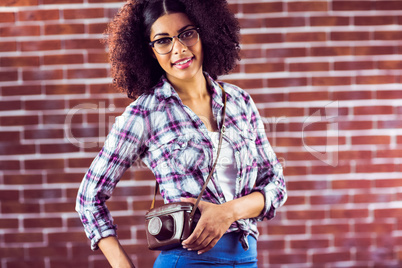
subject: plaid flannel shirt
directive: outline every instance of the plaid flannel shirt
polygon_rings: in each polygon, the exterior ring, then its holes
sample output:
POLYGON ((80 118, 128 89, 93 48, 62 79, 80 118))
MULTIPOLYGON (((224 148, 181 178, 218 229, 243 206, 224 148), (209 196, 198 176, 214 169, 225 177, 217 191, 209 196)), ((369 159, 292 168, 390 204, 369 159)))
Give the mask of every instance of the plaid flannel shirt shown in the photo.
MULTIPOLYGON (((181 102, 180 98, 164 75, 154 89, 153 94, 144 94, 129 105, 121 116, 117 117, 101 151, 93 161, 80 186, 76 203, 76 209, 84 226, 86 234, 91 241, 91 248, 95 250, 100 239, 109 236, 116 236, 116 227, 105 203, 109 198, 124 172, 137 160, 143 161, 154 174, 159 184, 160 191, 165 203, 180 201, 180 197, 197 197, 213 165, 213 143, 208 135, 206 126, 197 115, 181 102)), ((244 248, 248 248, 246 237, 250 234, 257 238, 258 234, 256 222, 265 218, 270 219, 274 217, 276 209, 286 201, 287 193, 281 165, 277 159, 265 133, 263 123, 254 102, 246 92, 238 87, 227 83, 220 82, 227 95, 225 131, 224 137, 234 149, 238 176, 232 180, 235 185, 235 199, 257 191, 261 192, 265 198, 265 207, 261 215, 255 218, 240 220, 233 223, 227 232, 243 232, 240 240, 244 248)), ((223 104, 222 99, 222 91, 217 83, 205 73, 212 95, 212 110, 220 130, 223 104)), ((214 175, 209 183, 202 200, 218 204, 226 202, 215 171, 214 175)))

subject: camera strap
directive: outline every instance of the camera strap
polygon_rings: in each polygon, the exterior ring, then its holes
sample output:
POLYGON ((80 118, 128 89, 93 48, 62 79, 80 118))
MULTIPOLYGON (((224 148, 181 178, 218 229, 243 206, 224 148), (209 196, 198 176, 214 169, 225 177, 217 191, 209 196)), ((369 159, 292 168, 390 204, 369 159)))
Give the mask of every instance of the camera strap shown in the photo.
MULTIPOLYGON (((224 133, 225 133, 225 129, 226 107, 226 93, 221 85, 218 83, 222 91, 223 109, 222 116, 222 120, 220 132, 219 137, 219 141, 216 159, 208 176, 203 186, 190 215, 190 221, 192 221, 195 213, 201 200, 203 194, 206 189, 208 184, 210 180, 213 175, 218 159, 221 149, 222 142, 224 133)), ((156 197, 159 187, 158 182, 156 182, 155 186, 155 190, 153 200, 151 204, 150 210, 154 208, 156 197)))

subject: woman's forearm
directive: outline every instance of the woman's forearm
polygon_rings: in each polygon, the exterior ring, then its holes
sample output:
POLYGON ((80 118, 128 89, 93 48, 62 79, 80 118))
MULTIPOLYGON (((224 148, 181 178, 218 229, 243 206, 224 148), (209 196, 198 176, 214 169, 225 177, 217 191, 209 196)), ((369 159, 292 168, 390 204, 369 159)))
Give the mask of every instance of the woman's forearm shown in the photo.
POLYGON ((116 237, 111 236, 101 239, 98 244, 98 245, 101 250, 113 268, 131 268, 135 267, 134 265, 124 250, 119 242, 116 237))
POLYGON ((264 208, 265 204, 265 198, 262 193, 258 192, 254 192, 250 194, 230 201, 221 205, 227 207, 228 211, 233 212, 233 220, 236 221, 240 219, 245 219, 258 217, 262 212, 264 208))

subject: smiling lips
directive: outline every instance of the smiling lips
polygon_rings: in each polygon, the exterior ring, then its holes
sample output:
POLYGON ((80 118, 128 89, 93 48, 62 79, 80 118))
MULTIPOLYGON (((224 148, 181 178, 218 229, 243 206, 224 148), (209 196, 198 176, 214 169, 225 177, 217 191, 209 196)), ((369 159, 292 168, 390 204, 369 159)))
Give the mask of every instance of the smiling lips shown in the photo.
POLYGON ((193 61, 194 57, 189 57, 191 58, 187 58, 181 59, 179 60, 174 63, 173 62, 173 66, 174 66, 179 69, 184 69, 189 67, 193 61))

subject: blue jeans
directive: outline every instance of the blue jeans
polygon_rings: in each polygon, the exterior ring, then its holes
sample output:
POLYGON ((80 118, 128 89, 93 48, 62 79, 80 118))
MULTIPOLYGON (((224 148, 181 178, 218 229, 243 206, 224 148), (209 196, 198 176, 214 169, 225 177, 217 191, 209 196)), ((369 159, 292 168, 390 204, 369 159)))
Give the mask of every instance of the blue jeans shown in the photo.
POLYGON ((250 248, 246 251, 243 249, 239 240, 239 233, 229 233, 224 235, 212 249, 200 255, 197 254, 197 251, 189 251, 180 247, 170 250, 162 251, 156 260, 153 267, 156 268, 182 268, 195 267, 200 268, 205 267, 205 268, 213 266, 214 267, 229 268, 238 267, 257 268, 257 242, 255 238, 249 235, 248 238, 250 248))

